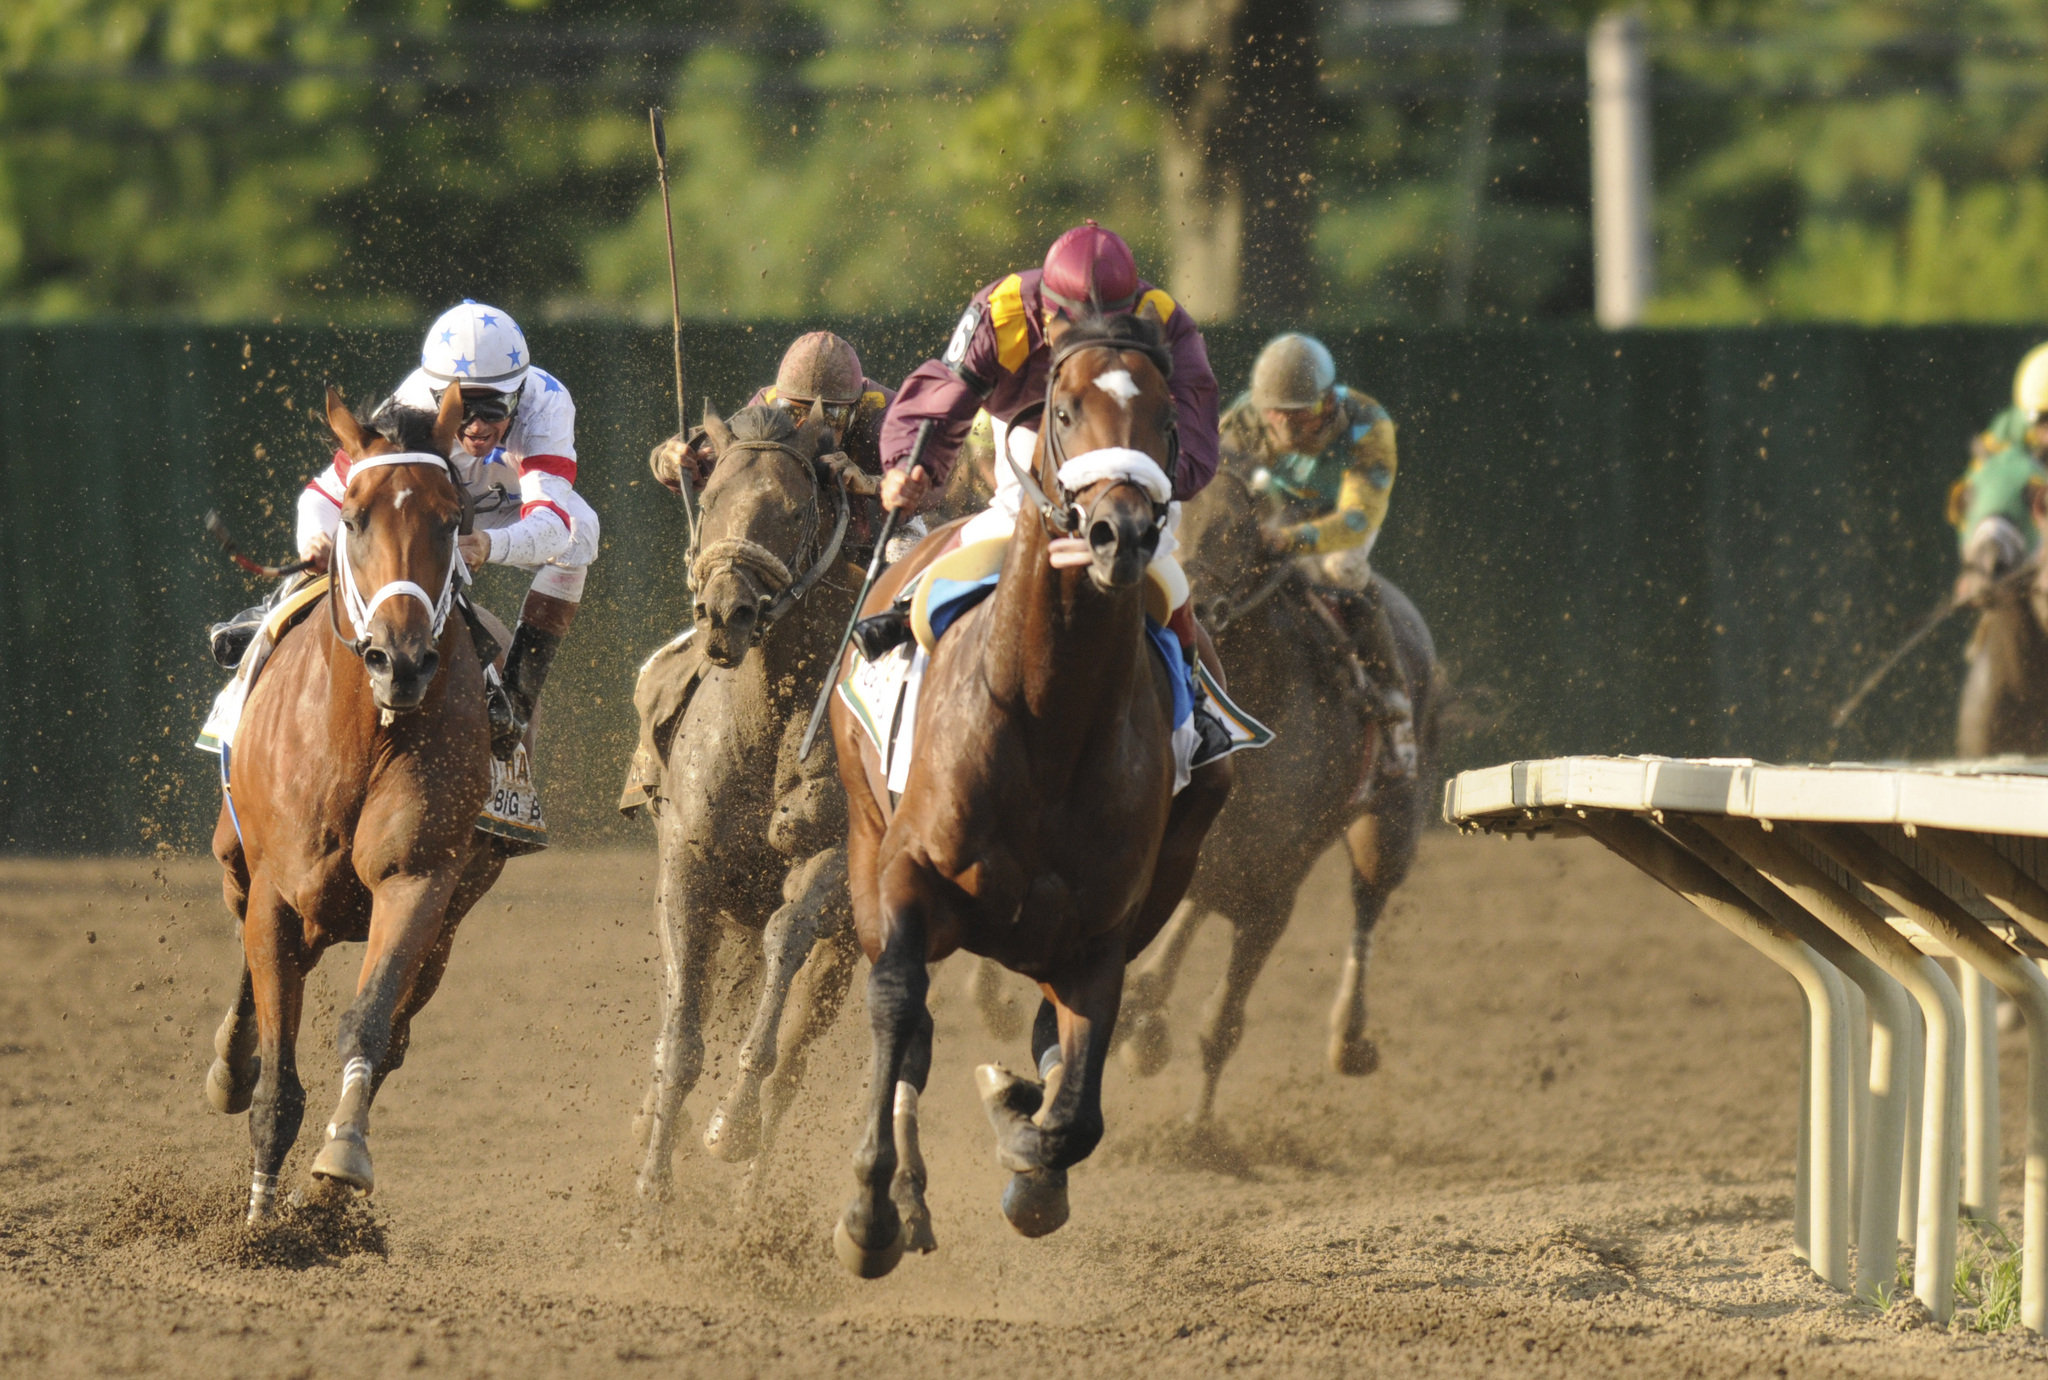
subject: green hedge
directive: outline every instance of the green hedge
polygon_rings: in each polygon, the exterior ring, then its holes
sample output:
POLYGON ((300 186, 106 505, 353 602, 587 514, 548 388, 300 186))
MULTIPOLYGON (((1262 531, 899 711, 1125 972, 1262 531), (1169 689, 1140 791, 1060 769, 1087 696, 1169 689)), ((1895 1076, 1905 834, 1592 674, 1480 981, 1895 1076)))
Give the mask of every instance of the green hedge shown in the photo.
MULTIPOLYGON (((1550 753, 1612 751, 1802 758, 1941 754, 1949 740, 1960 628, 1901 671, 1839 743, 1827 729, 1827 710, 1947 586, 1954 553, 1940 510, 1970 433, 2002 402, 2010 370, 2033 336, 2012 330, 1790 330, 1623 334, 1547 328, 1474 332, 1355 332, 1330 341, 1348 380, 1381 398, 1399 423, 1403 469, 1377 563, 1418 601, 1479 725, 1449 744, 1449 767, 1550 753)), ((200 514, 217 506, 250 548, 285 553, 296 490, 330 450, 308 413, 327 379, 362 398, 395 384, 418 346, 411 333, 103 327, 0 330, 0 469, 7 500, 0 557, 0 849, 50 852, 204 847, 218 807, 214 760, 188 748, 221 677, 203 652, 202 628, 257 594, 202 538, 200 514)), ((538 329, 541 362, 566 381, 579 403, 580 486, 604 519, 603 551, 553 685, 539 770, 552 824, 564 843, 644 838, 610 809, 632 739, 633 669, 684 617, 679 507, 645 476, 644 452, 674 426, 667 333, 617 325, 538 329)), ((696 324, 689 328, 690 391, 731 408, 771 374, 789 328, 696 324)), ((948 319, 837 323, 863 350, 871 375, 893 380, 945 341, 948 319)), ((1216 370, 1229 389, 1245 378, 1262 332, 1226 326, 1209 332, 1216 370)), ((519 586, 493 571, 484 592, 501 613, 513 613, 519 586)))

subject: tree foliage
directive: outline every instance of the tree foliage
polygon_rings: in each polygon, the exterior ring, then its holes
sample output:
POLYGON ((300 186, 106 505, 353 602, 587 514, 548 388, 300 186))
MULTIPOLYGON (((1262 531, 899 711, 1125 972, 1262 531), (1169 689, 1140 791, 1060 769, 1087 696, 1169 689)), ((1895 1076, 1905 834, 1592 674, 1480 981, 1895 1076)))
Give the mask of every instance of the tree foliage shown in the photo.
MULTIPOLYGON (((0 316, 414 321, 459 295, 501 299, 533 317, 666 316, 668 287, 644 110, 667 107, 685 311, 753 317, 917 311, 950 304, 1002 270, 1033 261, 1053 232, 1089 214, 1126 232, 1157 279, 1205 262, 1188 247, 1189 200, 1163 183, 1188 169, 1187 32, 1237 33, 1251 0, 432 0, 13 0, 0 10, 0 316)), ((2042 102, 2048 0, 1654 0, 1645 6, 1654 60, 1660 322, 2020 320, 2048 314, 2048 103, 2042 102)), ((1301 0, 1262 50, 1227 63, 1245 120, 1199 153, 1226 160, 1247 262, 1240 311, 1330 322, 1514 321, 1583 315, 1591 306, 1583 33, 1602 5, 1531 0, 1301 0), (1266 101, 1258 73, 1314 61, 1311 97, 1266 101)))

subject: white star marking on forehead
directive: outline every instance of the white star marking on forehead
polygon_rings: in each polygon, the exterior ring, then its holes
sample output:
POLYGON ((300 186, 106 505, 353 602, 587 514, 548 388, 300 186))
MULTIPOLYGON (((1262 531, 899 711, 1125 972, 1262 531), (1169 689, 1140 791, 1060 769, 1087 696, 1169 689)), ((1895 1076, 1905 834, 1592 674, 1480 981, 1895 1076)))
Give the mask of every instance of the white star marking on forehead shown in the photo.
POLYGON ((408 487, 397 490, 394 499, 394 509, 401 511, 413 491, 408 487))
POLYGON ((1138 396, 1140 390, 1127 369, 1119 368, 1103 372, 1094 379, 1095 385, 1116 397, 1120 405, 1127 410, 1131 401, 1138 396))

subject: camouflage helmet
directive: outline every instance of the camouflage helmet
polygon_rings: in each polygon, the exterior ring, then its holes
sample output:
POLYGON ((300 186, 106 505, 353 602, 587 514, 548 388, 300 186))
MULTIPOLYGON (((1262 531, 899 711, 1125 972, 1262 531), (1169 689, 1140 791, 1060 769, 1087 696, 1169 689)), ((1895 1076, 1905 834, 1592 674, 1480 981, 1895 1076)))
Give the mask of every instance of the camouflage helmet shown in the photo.
POLYGON ((2048 410, 2048 344, 2041 344, 2029 351, 2017 369, 2014 380, 2014 404, 2024 415, 2027 422, 2031 423, 2043 412, 2048 410))
POLYGON ((1261 409, 1299 409, 1316 407, 1336 385, 1336 371, 1330 351, 1319 341, 1305 334, 1291 332, 1274 338, 1259 353, 1252 372, 1251 394, 1254 404, 1261 409))
POLYGON ((815 331, 799 337, 787 350, 779 366, 775 383, 777 395, 784 399, 845 405, 857 403, 862 395, 865 376, 860 359, 850 343, 830 331, 815 331))

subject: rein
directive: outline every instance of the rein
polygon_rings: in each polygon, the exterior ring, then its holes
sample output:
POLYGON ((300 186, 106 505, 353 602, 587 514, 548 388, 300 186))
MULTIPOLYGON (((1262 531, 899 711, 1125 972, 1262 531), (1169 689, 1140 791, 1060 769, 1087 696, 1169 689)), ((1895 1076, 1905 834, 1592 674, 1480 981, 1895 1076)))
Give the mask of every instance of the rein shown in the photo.
MULTIPOLYGON (((835 474, 830 487, 837 511, 832 535, 821 546, 819 554, 802 575, 792 579, 788 565, 768 548, 745 538, 728 538, 710 543, 692 558, 689 582, 699 590, 721 567, 744 571, 769 592, 770 598, 757 619, 756 636, 783 616, 817 584, 838 559, 849 524, 850 507, 842 478, 835 474)), ((786 443, 774 441, 740 441, 727 448, 726 454, 743 450, 781 453, 790 457, 810 474, 813 482, 813 511, 822 483, 814 464, 786 443)))
MULTIPOLYGON (((369 647, 369 621, 388 599, 403 596, 417 599, 430 611, 432 639, 439 640, 452 606, 460 572, 460 583, 468 583, 468 572, 458 546, 453 547, 438 599, 430 595, 424 587, 410 580, 394 580, 383 585, 366 601, 360 593, 348 554, 350 543, 345 534, 335 544, 334 582, 339 598, 329 598, 330 625, 335 635, 360 659, 369 647), (356 636, 352 639, 342 636, 336 604, 345 602, 356 636)), ((448 458, 423 452, 403 452, 366 457, 352 464, 349 483, 364 470, 395 465, 439 465, 465 500, 463 530, 467 530, 469 508, 466 493, 448 458)))

